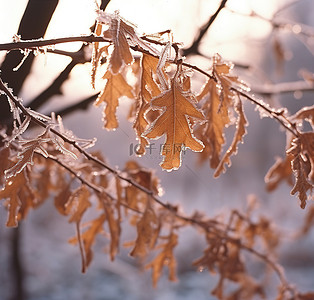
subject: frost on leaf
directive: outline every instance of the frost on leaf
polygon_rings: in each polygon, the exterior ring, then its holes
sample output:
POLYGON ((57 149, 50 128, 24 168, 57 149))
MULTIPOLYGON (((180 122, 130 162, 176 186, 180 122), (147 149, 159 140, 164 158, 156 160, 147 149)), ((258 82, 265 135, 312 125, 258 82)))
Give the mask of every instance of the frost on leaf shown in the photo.
POLYGON ((200 158, 201 162, 202 162, 209 158, 211 168, 215 168, 219 165, 221 152, 222 152, 222 147, 225 143, 224 128, 231 122, 229 116, 229 111, 230 101, 225 101, 221 102, 217 89, 216 84, 213 80, 210 79, 205 86, 198 98, 200 100, 206 96, 207 97, 202 107, 207 122, 199 127, 197 131, 197 135, 203 142, 205 146, 204 150, 200 154, 200 158))
POLYGON ((119 104, 119 97, 126 96, 133 99, 132 87, 127 83, 122 74, 119 73, 115 75, 108 69, 103 78, 107 80, 104 90, 100 93, 94 105, 98 106, 105 101, 106 105, 104 112, 105 128, 109 130, 114 129, 118 127, 118 121, 116 115, 116 110, 119 104))
POLYGON ((293 120, 303 121, 305 120, 309 122, 311 125, 313 130, 314 128, 314 105, 310 107, 304 107, 300 110, 294 115, 290 118, 293 120))
POLYGON ((305 208, 308 197, 308 191, 311 195, 313 192, 313 184, 310 183, 310 180, 313 180, 314 166, 314 133, 302 133, 298 138, 294 139, 292 143, 292 147, 286 153, 293 155, 293 159, 291 164, 294 176, 295 176, 295 183, 291 193, 293 195, 297 193, 300 200, 300 204, 301 208, 305 208))
POLYGON ((173 251, 176 246, 178 242, 178 237, 176 233, 171 232, 169 236, 166 237, 167 241, 164 243, 155 247, 161 249, 161 251, 153 260, 153 261, 146 265, 147 270, 148 269, 152 268, 152 279, 154 287, 156 287, 159 279, 162 273, 163 267, 167 266, 169 270, 169 275, 168 277, 170 281, 175 281, 177 280, 176 275, 176 262, 173 251))
MULTIPOLYGON (((285 181, 291 186, 293 186, 293 174, 291 166, 294 155, 290 153, 286 153, 286 157, 283 159, 279 157, 276 158, 276 162, 274 164, 269 170, 265 176, 266 189, 270 192, 276 189, 281 182, 285 181)), ((291 148, 291 137, 288 133, 287 138, 287 149, 291 148)))
POLYGON ((230 164, 230 158, 231 154, 236 152, 238 142, 242 142, 242 138, 246 132, 245 127, 247 123, 240 100, 236 101, 234 100, 236 94, 232 89, 234 85, 241 89, 246 87, 243 82, 236 77, 231 75, 232 66, 222 61, 221 56, 217 55, 214 57, 213 70, 213 74, 216 80, 212 79, 209 79, 203 88, 201 92, 197 97, 198 101, 203 101, 202 109, 205 115, 206 123, 197 128, 197 136, 204 142, 205 148, 200 154, 200 161, 203 162, 209 158, 211 168, 220 168, 215 172, 217 177, 223 170, 223 164, 226 163, 230 164), (225 143, 224 129, 234 122, 231 116, 233 110, 237 113, 238 117, 236 124, 237 126, 234 139, 230 147, 221 161, 222 148, 225 143))
POLYGON ((127 65, 133 63, 133 57, 131 53, 127 38, 135 35, 134 28, 126 23, 117 13, 113 15, 101 12, 98 21, 101 23, 103 23, 109 26, 108 30, 103 32, 103 37, 112 40, 114 48, 111 54, 109 61, 109 67, 115 75, 119 72, 121 67, 125 64, 127 65))
POLYGON ((143 135, 150 139, 156 139, 164 135, 166 136, 161 153, 164 157, 161 166, 164 169, 169 171, 180 168, 181 163, 181 153, 187 148, 198 152, 203 150, 204 146, 202 143, 193 136, 191 125, 191 119, 202 120, 204 117, 202 113, 198 110, 193 102, 193 97, 188 92, 184 91, 180 81, 179 80, 179 73, 171 81, 171 87, 160 95, 152 99, 151 104, 154 109, 162 110, 162 113, 151 126, 147 133, 143 135))
POLYGON ((140 94, 137 100, 137 111, 133 127, 135 129, 139 143, 139 147, 136 154, 141 155, 145 154, 145 148, 148 144, 148 140, 142 135, 147 129, 149 124, 149 120, 152 117, 153 113, 149 104, 152 98, 157 96, 160 94, 160 90, 153 77, 156 73, 158 61, 158 59, 149 55, 143 54, 141 63, 142 67, 142 71, 140 81, 140 94))
POLYGON ((118 12, 111 14, 101 11, 99 12, 98 22, 109 26, 108 30, 103 32, 103 37, 111 40, 114 48, 109 60, 109 67, 114 74, 118 73, 123 65, 125 64, 127 65, 133 63, 133 57, 130 50, 130 46, 138 46, 147 51, 157 56, 159 52, 156 50, 143 40, 138 37, 135 31, 134 26, 122 18, 120 16, 118 12))
POLYGON ((28 165, 33 165, 33 158, 35 150, 39 151, 45 155, 47 156, 48 155, 46 151, 43 147, 42 145, 43 143, 48 141, 50 139, 42 138, 38 137, 37 139, 27 140, 20 140, 19 143, 21 144, 22 148, 21 152, 19 152, 17 156, 18 158, 18 162, 10 168, 5 171, 5 177, 8 178, 14 176, 19 173, 28 165))
MULTIPOLYGON (((108 47, 110 46, 106 46, 102 48, 99 47, 99 42, 96 42, 92 44, 92 54, 91 65, 92 63, 91 81, 92 87, 95 88, 95 83, 97 70, 101 60, 103 53, 107 54, 108 56, 108 47)), ((102 32, 102 23, 101 25, 98 21, 95 28, 95 34, 96 36, 100 36, 102 32)))
POLYGON ((241 101, 239 98, 239 101, 235 109, 238 114, 238 118, 236 124, 236 130, 233 141, 229 148, 224 155, 216 169, 214 176, 217 177, 223 172, 225 171, 224 164, 226 163, 229 167, 231 164, 230 156, 233 154, 237 154, 238 143, 243 142, 243 137, 246 133, 246 127, 248 123, 244 114, 241 101))

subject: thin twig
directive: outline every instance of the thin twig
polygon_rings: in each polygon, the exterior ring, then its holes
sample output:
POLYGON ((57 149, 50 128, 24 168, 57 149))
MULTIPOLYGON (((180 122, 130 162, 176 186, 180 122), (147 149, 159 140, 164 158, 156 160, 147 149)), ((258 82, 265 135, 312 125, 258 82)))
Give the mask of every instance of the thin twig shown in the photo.
POLYGON ((205 35, 207 31, 213 23, 221 11, 225 6, 228 0, 222 0, 218 8, 215 13, 211 16, 207 23, 201 27, 198 33, 198 35, 190 47, 186 49, 183 49, 183 55, 186 56, 190 55, 191 54, 198 54, 199 52, 199 46, 201 41, 205 35))
POLYGON ((94 34, 89 34, 91 35, 84 35, 69 37, 50 39, 45 39, 47 40, 42 39, 26 40, 20 40, 22 41, 8 43, 0 44, 0 51, 6 51, 26 49, 36 50, 41 47, 51 46, 54 45, 66 43, 77 42, 89 43, 96 42, 106 42, 110 43, 111 41, 110 39, 106 39, 102 37, 95 36, 94 34))
POLYGON ((286 82, 274 84, 268 84, 261 86, 252 86, 252 91, 261 95, 266 96, 276 95, 281 94, 299 92, 297 91, 304 92, 313 92, 314 90, 314 83, 312 84, 311 84, 307 81, 296 81, 292 82, 286 82))
POLYGON ((74 104, 59 110, 55 112, 56 115, 65 116, 70 114, 78 110, 85 110, 89 107, 90 103, 94 102, 97 98, 100 93, 97 93, 93 95, 74 104))
POLYGON ((272 117, 276 119, 284 128, 291 132, 294 136, 298 137, 299 135, 298 131, 297 130, 289 120, 284 116, 282 111, 278 112, 274 111, 272 108, 268 107, 263 103, 256 99, 252 96, 241 90, 232 87, 231 90, 235 92, 244 97, 255 104, 257 106, 261 108, 266 112, 272 117), (281 117, 285 119, 283 121, 281 117))
MULTIPOLYGON (((116 199, 103 188, 96 185, 82 177, 80 173, 73 170, 72 168, 56 157, 52 155, 45 156, 40 152, 36 152, 37 154, 42 156, 53 161, 65 169, 71 174, 79 181, 95 192, 99 195, 106 195, 109 199, 113 201, 117 201, 116 199)), ((124 203, 121 203, 121 205, 130 210, 139 214, 143 214, 144 213, 140 211, 131 207, 124 203)))

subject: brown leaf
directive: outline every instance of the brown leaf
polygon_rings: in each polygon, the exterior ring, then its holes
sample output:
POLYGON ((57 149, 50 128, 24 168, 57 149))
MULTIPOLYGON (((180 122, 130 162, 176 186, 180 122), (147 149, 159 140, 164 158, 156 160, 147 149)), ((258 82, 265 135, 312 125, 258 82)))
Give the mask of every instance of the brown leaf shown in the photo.
MULTIPOLYGON (((145 188, 154 192, 157 196, 161 189, 159 179, 153 174, 151 170, 143 168, 136 162, 131 160, 127 162, 125 166, 125 170, 129 175, 132 179, 145 188)), ((139 190, 132 185, 130 185, 125 188, 126 194, 126 201, 129 208, 143 211, 147 208, 147 194, 139 190)))
POLYGON ((116 255, 119 251, 120 236, 121 230, 120 225, 120 221, 119 217, 115 217, 113 208, 108 205, 104 205, 106 216, 108 222, 110 234, 110 257, 112 261, 113 261, 116 255))
MULTIPOLYGON (((91 65, 92 63, 91 81, 92 87, 95 88, 95 84, 96 74, 101 59, 103 54, 104 53, 108 55, 108 47, 110 46, 106 46, 100 49, 99 48, 99 42, 96 42, 92 44, 92 54, 91 65)), ((102 24, 98 22, 97 23, 95 29, 95 34, 96 36, 100 36, 102 32, 102 24)))
POLYGON ((90 200, 89 202, 90 193, 88 189, 85 185, 82 185, 72 193, 67 202, 65 205, 67 215, 70 215, 69 222, 73 222, 80 223, 83 216, 86 211, 91 205, 90 200))
POLYGON ((62 187, 60 187, 60 191, 57 194, 54 199, 54 203, 56 208, 59 212, 59 213, 63 215, 67 215, 66 203, 67 203, 69 199, 72 194, 71 187, 71 182, 68 183, 64 182, 62 187))
POLYGON ((114 129, 118 127, 118 121, 116 115, 116 110, 119 104, 119 97, 126 96, 133 99, 132 87, 127 83, 122 74, 119 73, 114 76, 108 69, 104 76, 107 81, 104 89, 98 97, 94 105, 98 106, 105 101, 106 107, 104 111, 105 128, 109 130, 114 129))
POLYGON ((304 107, 295 114, 296 115, 291 116, 291 119, 294 120, 303 120, 308 121, 311 125, 314 130, 314 105, 309 107, 304 107))
POLYGON ((206 100, 203 105, 202 108, 207 122, 199 128, 197 132, 199 137, 203 142, 205 146, 204 150, 200 154, 200 160, 203 161, 209 159, 211 168, 216 168, 219 164, 222 147, 225 143, 224 128, 230 123, 229 112, 228 113, 229 106, 228 102, 221 103, 219 95, 217 91, 216 83, 210 79, 206 84, 203 89, 201 93, 197 97, 199 100, 207 96, 206 100))
POLYGON ((298 196, 301 202, 300 203, 301 208, 305 208, 307 199, 308 199, 307 192, 310 190, 312 190, 313 186, 307 181, 306 174, 305 174, 303 161, 300 155, 297 155, 292 162, 292 168, 294 172, 296 180, 295 184, 291 192, 292 195, 298 193, 298 196))
POLYGON ((314 181, 314 132, 304 132, 306 133, 302 133, 299 138, 301 142, 302 152, 306 157, 306 162, 309 161, 310 163, 310 169, 308 173, 308 177, 313 183, 314 181))
POLYGON ((152 249, 155 245, 158 235, 159 231, 158 220, 156 215, 150 204, 148 200, 145 211, 141 219, 136 223, 137 229, 137 236, 134 247, 130 253, 131 256, 140 257, 144 257, 147 255, 148 251, 152 249))
POLYGON ((103 33, 103 37, 111 39, 113 43, 114 48, 109 60, 109 66, 113 74, 117 74, 120 70, 124 63, 127 65, 132 63, 133 59, 128 42, 127 37, 135 35, 134 28, 127 24, 117 15, 110 19, 109 29, 103 33))
POLYGON ((291 166, 291 164, 293 157, 291 154, 286 155, 286 156, 284 160, 279 157, 276 158, 276 162, 274 164, 269 170, 266 175, 265 178, 266 187, 268 191, 272 191, 275 190, 282 181, 287 181, 288 185, 293 185, 293 181, 292 180, 293 176, 291 166))
POLYGON ((141 85, 140 94, 137 101, 137 111, 135 120, 133 126, 137 135, 139 142, 139 147, 137 150, 137 155, 141 155, 145 154, 145 147, 149 144, 147 139, 142 134, 147 130, 149 123, 146 116, 151 107, 149 104, 151 99, 159 95, 160 94, 160 90, 153 77, 156 73, 157 63, 158 65, 158 59, 149 55, 143 54, 141 63, 142 67, 141 80, 141 85))
POLYGON ((152 170, 141 167, 136 161, 130 160, 131 161, 127 161, 125 165, 125 169, 128 173, 132 179, 133 179, 142 186, 154 192, 155 195, 158 195, 160 188, 160 184, 159 179, 153 174, 152 170))
POLYGON ((9 167, 9 161, 10 151, 9 147, 2 147, 0 151, 0 184, 1 186, 4 182, 5 177, 4 174, 5 170, 9 167))
POLYGON ((154 287, 156 287, 164 266, 167 266, 169 270, 169 274, 168 278, 172 281, 176 281, 177 280, 176 275, 176 261, 174 256, 173 251, 178 242, 178 236, 174 233, 172 232, 167 238, 167 242, 159 246, 157 246, 163 250, 154 258, 152 262, 146 265, 146 269, 152 269, 152 279, 154 287))
POLYGON ((185 92, 179 82, 177 74, 172 80, 171 85, 171 89, 164 92, 159 96, 155 97, 151 102, 152 107, 155 109, 163 110, 162 114, 158 117, 149 130, 144 136, 150 139, 156 139, 165 134, 166 138, 161 154, 164 156, 161 166, 164 169, 169 171, 180 168, 181 162, 181 153, 185 148, 189 148, 194 151, 202 151, 204 147, 202 143, 193 136, 192 129, 190 123, 190 118, 194 118, 198 120, 203 120, 203 115, 196 107, 191 96, 185 92))
POLYGON ((27 214, 28 210, 36 205, 36 199, 29 185, 28 179, 26 177, 25 171, 24 171, 11 178, 10 180, 6 181, 5 185, 0 191, 0 199, 8 199, 6 205, 8 209, 8 217, 6 225, 8 227, 18 227, 18 221, 24 218, 27 214))
POLYGON ((150 45, 150 44, 138 37, 132 24, 121 17, 117 11, 113 14, 108 13, 100 11, 99 14, 98 21, 109 26, 108 30, 103 33, 103 37, 111 40, 113 44, 114 48, 109 61, 109 66, 114 74, 118 73, 123 64, 131 64, 133 61, 133 57, 130 50, 130 45, 134 46, 138 46, 146 51, 150 52, 154 55, 158 55, 160 53, 150 45))
POLYGON ((233 154, 237 154, 238 148, 238 143, 243 143, 243 137, 246 133, 246 128, 245 128, 248 124, 248 123, 244 114, 241 101, 240 98, 238 104, 235 108, 236 112, 238 113, 238 117, 236 126, 236 130, 232 143, 219 163, 214 174, 214 177, 218 177, 222 172, 225 172, 224 164, 227 164, 229 167, 231 164, 230 156, 233 154))
POLYGON ((312 132, 310 135, 302 133, 300 137, 293 140, 292 147, 286 152, 289 154, 291 153, 294 157, 292 161, 292 169, 296 180, 293 188, 291 191, 292 196, 297 193, 300 200, 300 204, 301 208, 305 208, 307 199, 308 199, 307 193, 308 191, 312 192, 313 188, 313 185, 309 183, 308 178, 309 171, 306 171, 306 162, 304 159, 306 153, 311 155, 312 151, 313 139, 314 135, 312 132), (306 137, 311 137, 312 141, 308 142, 306 137))
MULTIPOLYGON (((213 79, 209 79, 203 88, 201 92, 197 97, 198 101, 205 99, 202 108, 207 122, 203 125, 197 128, 196 132, 198 137, 203 141, 205 148, 200 154, 200 161, 203 162, 209 158, 211 168, 217 168, 220 163, 220 159, 222 148, 225 143, 224 129, 233 123, 230 117, 233 107, 241 118, 242 126, 238 126, 234 140, 235 144, 237 138, 241 140, 239 135, 243 130, 243 126, 246 125, 246 121, 243 112, 239 114, 236 101, 234 101, 235 93, 231 88, 235 85, 241 88, 248 88, 237 77, 230 74, 232 67, 232 65, 223 62, 219 55, 215 55, 213 65, 213 73, 217 81, 216 83, 213 79)), ((240 119, 238 117, 238 125, 240 119)))
MULTIPOLYGON (((81 248, 82 262, 84 263, 82 266, 82 271, 84 272, 91 262, 93 257, 92 245, 94 244, 96 236, 103 231, 103 223, 104 223, 106 219, 106 215, 102 213, 99 217, 89 222, 89 226, 87 230, 86 230, 81 234, 80 238, 82 242, 83 248, 81 248)), ((78 243, 79 242, 78 237, 74 237, 69 240, 69 243, 74 244, 78 243)))

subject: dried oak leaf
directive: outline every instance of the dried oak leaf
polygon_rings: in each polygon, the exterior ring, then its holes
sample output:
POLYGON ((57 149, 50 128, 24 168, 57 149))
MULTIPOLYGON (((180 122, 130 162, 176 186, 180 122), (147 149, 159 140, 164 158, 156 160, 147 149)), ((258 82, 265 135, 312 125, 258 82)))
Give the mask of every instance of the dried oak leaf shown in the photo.
POLYGON ((304 120, 308 121, 311 125, 314 130, 314 105, 309 107, 304 107, 295 114, 296 115, 291 116, 291 120, 304 120))
POLYGON ((86 211, 91 205, 90 200, 89 202, 90 193, 88 189, 85 185, 82 185, 73 192, 70 196, 65 204, 65 214, 70 216, 69 222, 76 222, 77 240, 80 246, 80 249, 82 261, 82 271, 84 274, 89 263, 87 261, 86 252, 84 249, 84 240, 81 234, 80 228, 80 224, 83 216, 86 211))
MULTIPOLYGON (((145 188, 152 191, 157 196, 161 189, 160 186, 160 182, 158 178, 154 175, 152 171, 141 167, 137 162, 133 161, 128 161, 125 166, 125 170, 132 179, 139 184, 145 188)), ((133 209, 140 210, 144 211, 147 206, 147 200, 148 202, 147 194, 139 190, 132 185, 130 185, 125 188, 127 206, 133 209)))
POLYGON ((81 185, 81 186, 71 193, 70 197, 69 197, 67 202, 65 204, 65 210, 66 214, 70 216, 69 220, 70 224, 72 222, 80 223, 83 216, 86 211, 91 205, 90 200, 89 202, 90 193, 88 189, 85 185, 81 185))
POLYGON ((0 191, 0 199, 8 199, 5 205, 7 206, 8 210, 8 217, 6 225, 8 227, 18 227, 18 221, 25 217, 29 209, 36 206, 36 199, 32 190, 29 185, 28 179, 24 171, 11 178, 6 182, 4 187, 0 191))
POLYGON ((110 258, 112 262, 119 250, 120 236, 121 231, 119 214, 119 212, 117 217, 115 217, 114 209, 109 205, 104 205, 105 213, 106 211, 106 216, 108 223, 110 234, 110 258))
POLYGON ((134 247, 130 253, 131 256, 137 257, 137 256, 141 257, 145 257, 149 250, 153 249, 157 240, 159 233, 160 228, 158 223, 158 219, 149 201, 148 202, 145 211, 143 215, 137 223, 136 225, 137 229, 137 236, 134 247))
POLYGON ((145 268, 148 269, 152 268, 152 279, 154 287, 156 287, 164 266, 167 266, 169 270, 169 275, 168 277, 170 281, 175 281, 177 280, 176 275, 176 261, 174 256, 173 251, 176 246, 178 242, 178 236, 174 233, 173 232, 168 236, 167 237, 167 242, 163 244, 157 246, 156 248, 161 248, 162 250, 153 260, 153 261, 146 265, 145 268))
POLYGON ((218 177, 222 172, 225 172, 224 164, 227 164, 229 167, 231 164, 230 156, 233 154, 237 154, 238 148, 238 143, 243 143, 243 138, 246 133, 246 128, 245 128, 248 124, 248 123, 244 114, 241 99, 240 101, 240 98, 238 103, 235 107, 235 109, 238 115, 238 118, 236 124, 236 130, 232 143, 220 161, 215 171, 214 176, 214 177, 218 177))
POLYGON ((209 245, 203 252, 203 256, 192 263, 196 266, 201 270, 207 268, 210 272, 214 273, 218 273, 220 276, 218 283, 211 293, 219 299, 225 299, 223 294, 224 290, 223 284, 225 279, 230 280, 234 282, 239 282, 242 277, 246 272, 245 267, 240 257, 240 250, 238 245, 224 242, 220 237, 208 238, 209 245))
POLYGON ((2 185, 4 183, 5 179, 4 173, 7 168, 9 168, 9 163, 10 151, 9 147, 2 147, 0 151, 0 185, 2 185))
POLYGON ((52 191, 59 191, 64 182, 66 182, 66 175, 67 175, 64 171, 63 167, 59 166, 52 160, 46 158, 41 155, 34 155, 34 164, 37 168, 32 168, 32 175, 30 178, 30 182, 36 195, 37 201, 42 203, 47 199, 52 191))
MULTIPOLYGON (((201 92, 197 97, 198 101, 205 99, 202 107, 207 123, 197 128, 197 136, 205 143, 205 149, 200 154, 200 161, 203 162, 209 158, 211 168, 217 168, 220 163, 220 158, 222 150, 222 147, 225 143, 224 129, 233 123, 230 116, 233 106, 237 112, 239 117, 237 122, 238 126, 232 146, 233 152, 237 149, 236 144, 241 140, 246 131, 245 132, 244 126, 248 125, 243 112, 242 107, 236 107, 238 103, 233 100, 236 94, 231 88, 235 85, 241 88, 248 88, 235 76, 230 75, 233 66, 222 61, 221 57, 218 54, 214 56, 213 69, 213 73, 217 81, 210 78, 204 86, 201 92)), ((228 152, 225 156, 226 161, 230 162, 228 152)), ((220 170, 217 174, 221 172, 220 170)))
MULTIPOLYGON (((92 45, 92 57, 91 62, 92 66, 91 77, 91 83, 93 88, 95 88, 95 83, 97 70, 99 66, 101 60, 104 54, 107 55, 108 55, 108 47, 110 46, 105 46, 101 48, 99 46, 99 42, 94 42, 92 45)), ((97 22, 95 29, 95 34, 96 36, 100 36, 102 32, 102 27, 103 25, 101 23, 97 22)))
POLYGON ((313 185, 309 182, 308 177, 310 172, 313 172, 314 144, 314 133, 303 133, 297 138, 293 140, 291 148, 286 152, 289 154, 291 153, 294 157, 291 164, 294 176, 295 176, 295 184, 291 192, 292 196, 297 193, 300 200, 300 204, 301 208, 305 208, 308 197, 307 193, 313 191, 313 185), (307 166, 308 158, 311 162, 311 170, 307 170, 307 166))
POLYGON ((302 153, 304 153, 306 157, 305 162, 309 162, 308 173, 308 179, 313 182, 314 182, 314 132, 304 132, 306 133, 302 133, 299 137, 300 141, 301 141, 302 153))
POLYGON ((200 141, 193 136, 190 119, 203 120, 204 116, 196 107, 192 100, 194 100, 190 93, 184 91, 178 78, 179 74, 177 74, 171 81, 171 87, 160 95, 152 99, 151 104, 154 109, 162 110, 162 113, 154 122, 146 134, 142 135, 150 139, 156 139, 165 134, 166 138, 161 153, 163 156, 163 160, 161 164, 162 168, 168 171, 179 168, 181 164, 181 152, 187 148, 193 151, 199 152, 203 150, 204 146, 200 141))
POLYGON ((114 49, 111 54, 109 61, 109 66, 113 73, 117 74, 124 63, 127 65, 133 63, 133 56, 132 56, 127 38, 131 37, 136 35, 133 27, 129 25, 124 21, 122 19, 117 13, 113 15, 103 13, 100 16, 98 21, 107 25, 109 25, 109 29, 103 32, 103 37, 112 40, 114 49))
POLYGON ((152 54, 157 56, 159 52, 142 39, 138 37, 136 33, 134 28, 135 26, 121 17, 117 11, 113 15, 105 12, 101 11, 99 13, 98 22, 109 26, 108 30, 104 31, 102 36, 107 39, 111 40, 114 48, 109 59, 109 67, 114 74, 118 73, 123 65, 125 64, 127 65, 133 63, 133 57, 130 50, 130 46, 138 46, 144 50, 149 52, 152 54))
POLYGON ((145 147, 149 144, 147 139, 142 135, 147 129, 149 124, 149 120, 152 114, 151 109, 150 102, 152 98, 158 96, 161 92, 153 77, 156 73, 158 63, 158 59, 154 57, 149 55, 143 54, 141 62, 142 70, 140 81, 140 93, 136 103, 137 103, 137 111, 133 127, 135 130, 139 142, 139 146, 137 150, 137 155, 141 155, 145 154, 145 147))
POLYGON ((275 190, 282 181, 287 181, 288 185, 293 185, 293 176, 291 166, 291 164, 293 157, 291 154, 287 154, 285 158, 286 159, 283 159, 279 157, 276 158, 276 162, 274 164, 269 170, 265 176, 265 180, 267 191, 271 191, 275 190))
MULTIPOLYGON (((293 174, 291 166, 292 161, 295 157, 290 153, 286 153, 286 155, 284 159, 280 158, 281 157, 276 157, 276 161, 272 167, 270 168, 265 176, 266 189, 270 192, 276 189, 281 182, 285 181, 291 186, 293 186, 293 174)), ((287 149, 291 148, 291 144, 292 140, 290 134, 287 134, 287 149)))
POLYGON ((222 147, 225 143, 224 128, 232 121, 230 121, 228 109, 229 109, 229 102, 221 102, 217 89, 216 84, 211 78, 206 84, 201 93, 197 96, 198 100, 200 100, 206 96, 207 98, 202 107, 205 117, 207 122, 199 127, 197 131, 197 135, 203 142, 205 146, 204 150, 200 154, 200 161, 203 162, 209 158, 211 168, 215 168, 219 165, 221 152, 222 152, 222 147))
MULTIPOLYGON (((80 238, 82 242, 83 247, 81 249, 81 254, 82 254, 84 258, 85 259, 81 261, 85 263, 82 266, 82 271, 84 272, 91 262, 93 257, 92 245, 94 244, 96 236, 100 233, 103 232, 103 225, 106 219, 106 215, 102 213, 99 217, 89 222, 88 223, 89 227, 82 234, 81 232, 80 238)), ((78 237, 73 237, 68 241, 72 244, 76 244, 79 242, 78 237)))
POLYGON ((98 106, 105 101, 106 107, 104 111, 105 128, 109 130, 114 129, 118 127, 118 121, 116 115, 116 110, 119 104, 119 97, 126 96, 133 99, 132 87, 128 84, 123 75, 119 73, 115 75, 110 72, 112 71, 107 70, 103 78, 107 80, 104 90, 100 94, 96 100, 95 105, 98 106))
POLYGON ((68 213, 66 206, 66 204, 72 194, 71 185, 72 181, 68 182, 62 182, 62 186, 60 186, 59 191, 55 197, 54 200, 54 204, 59 213, 66 216, 68 213))
POLYGON ((33 158, 35 151, 36 150, 41 152, 44 156, 48 156, 47 152, 44 148, 42 144, 49 141, 50 140, 49 138, 37 137, 38 138, 27 140, 22 139, 18 141, 22 145, 22 150, 18 153, 17 158, 18 158, 18 162, 10 168, 6 170, 5 171, 5 177, 8 178, 14 176, 19 173, 28 165, 33 165, 33 158))

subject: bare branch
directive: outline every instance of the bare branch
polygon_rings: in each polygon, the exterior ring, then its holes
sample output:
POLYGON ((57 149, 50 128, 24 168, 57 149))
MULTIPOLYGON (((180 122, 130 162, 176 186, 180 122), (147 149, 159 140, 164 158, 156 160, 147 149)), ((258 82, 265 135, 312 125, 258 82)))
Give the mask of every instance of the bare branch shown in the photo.
POLYGON ((252 86, 252 90, 253 92, 264 96, 268 96, 281 94, 299 92, 297 91, 304 92, 313 92, 314 90, 314 84, 311 84, 307 81, 296 81, 294 82, 288 82, 273 84, 268 84, 260 86, 252 86))
POLYGON ((70 114, 78 110, 86 110, 92 102, 94 102, 97 98, 99 94, 100 93, 97 93, 93 95, 74 104, 65 108, 61 109, 55 113, 57 114, 55 115, 65 116, 70 114))
POLYGON ((259 107, 269 114, 270 116, 274 118, 286 129, 291 132, 294 136, 298 137, 299 133, 295 126, 284 116, 284 111, 280 110, 281 111, 276 111, 268 106, 260 100, 255 99, 254 97, 243 91, 235 88, 231 88, 231 90, 235 91, 235 92, 244 97, 253 103, 258 107, 259 107))
POLYGON ((83 35, 79 36, 69 37, 50 39, 43 40, 43 39, 26 40, 15 42, 0 44, 0 51, 5 51, 3 50, 9 51, 13 50, 26 49, 36 50, 41 47, 50 46, 64 43, 79 42, 87 43, 98 42, 111 42, 111 40, 102 38, 102 37, 95 36, 92 34, 88 35, 83 35))
POLYGON ((189 48, 183 49, 183 56, 187 56, 191 54, 199 54, 199 47, 200 43, 207 31, 213 23, 219 14, 220 12, 225 6, 228 0, 222 0, 218 8, 215 13, 211 16, 207 23, 202 26, 199 31, 198 34, 193 43, 189 48))

